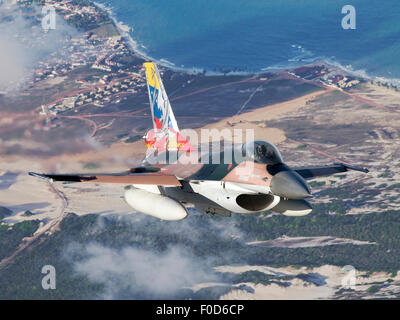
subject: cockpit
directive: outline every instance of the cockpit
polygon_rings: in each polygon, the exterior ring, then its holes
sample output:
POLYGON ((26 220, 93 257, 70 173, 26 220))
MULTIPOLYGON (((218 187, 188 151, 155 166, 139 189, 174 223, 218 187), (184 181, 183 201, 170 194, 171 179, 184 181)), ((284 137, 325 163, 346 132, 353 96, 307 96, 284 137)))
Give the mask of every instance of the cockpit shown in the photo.
POLYGON ((260 163, 270 165, 278 164, 283 162, 282 156, 277 148, 272 144, 266 141, 260 140, 256 140, 254 141, 250 141, 242 145, 242 155, 248 160, 254 161, 256 163, 260 163))

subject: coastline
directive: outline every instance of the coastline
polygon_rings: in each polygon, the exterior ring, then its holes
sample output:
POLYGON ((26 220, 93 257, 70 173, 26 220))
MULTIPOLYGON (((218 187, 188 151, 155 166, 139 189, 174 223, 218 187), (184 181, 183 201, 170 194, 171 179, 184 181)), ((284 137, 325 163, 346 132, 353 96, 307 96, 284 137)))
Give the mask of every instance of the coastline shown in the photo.
MULTIPOLYGON (((137 41, 135 41, 131 33, 133 28, 123 22, 118 20, 113 11, 113 8, 95 1, 90 2, 97 7, 108 14, 118 32, 125 40, 129 45, 134 54, 143 59, 155 62, 159 65, 174 71, 192 74, 200 73, 206 70, 206 75, 210 76, 215 75, 224 75, 223 72, 212 71, 199 68, 187 68, 177 67, 174 63, 164 59, 157 59, 148 55, 143 51, 139 49, 139 45, 137 41)), ((295 66, 282 66, 278 67, 271 66, 260 69, 258 72, 235 72, 231 71, 225 75, 251 75, 264 74, 268 72, 276 72, 287 71, 296 68, 295 66)), ((311 65, 323 64, 327 66, 333 67, 356 76, 361 77, 359 75, 363 74, 362 78, 370 81, 372 77, 368 77, 366 73, 361 71, 354 71, 348 70, 339 63, 335 64, 322 60, 320 61, 316 61, 305 65, 311 65)), ((304 65, 300 64, 298 67, 304 65)))
MULTIPOLYGON (((113 23, 118 32, 123 38, 129 46, 133 53, 137 56, 147 61, 151 61, 155 62, 159 65, 169 69, 173 71, 186 73, 191 74, 195 74, 200 73, 204 70, 196 69, 192 69, 182 68, 175 66, 175 64, 164 59, 156 59, 146 54, 146 53, 139 49, 139 45, 133 38, 131 33, 133 28, 125 24, 117 19, 112 10, 113 9, 95 1, 91 1, 91 3, 108 14, 109 17, 113 23)), ((230 73, 230 75, 238 75, 236 74, 247 75, 252 73, 230 73)), ((212 72, 207 72, 207 75, 214 75, 212 72)), ((222 73, 215 72, 215 76, 216 75, 222 75, 222 73)))
MULTIPOLYGON (((268 72, 276 72, 289 71, 304 66, 324 65, 329 68, 334 69, 347 75, 367 81, 372 81, 375 83, 381 83, 400 87, 400 78, 390 78, 377 75, 373 75, 362 69, 353 69, 353 65, 343 65, 341 62, 324 57, 316 58, 311 62, 300 63, 297 65, 290 65, 270 66, 264 67, 257 71, 230 71, 226 73, 216 71, 208 70, 202 67, 192 67, 194 68, 178 67, 172 62, 164 58, 158 59, 152 57, 138 47, 142 46, 132 37, 133 28, 118 19, 114 13, 113 8, 95 1, 91 1, 91 3, 103 11, 106 12, 121 36, 126 40, 135 55, 145 60, 153 61, 160 65, 173 71, 191 74, 201 73, 205 71, 207 76, 230 75, 255 75, 264 74, 268 72)), ((295 59, 289 59, 288 62, 289 62, 295 59)))
POLYGON ((151 59, 151 58, 147 56, 137 48, 138 46, 137 42, 135 41, 129 33, 131 27, 130 27, 119 21, 117 19, 113 13, 112 8, 107 7, 107 6, 102 4, 95 1, 91 1, 92 4, 101 10, 107 13, 108 17, 110 18, 118 32, 125 40, 129 45, 132 51, 138 56, 144 59, 151 59))

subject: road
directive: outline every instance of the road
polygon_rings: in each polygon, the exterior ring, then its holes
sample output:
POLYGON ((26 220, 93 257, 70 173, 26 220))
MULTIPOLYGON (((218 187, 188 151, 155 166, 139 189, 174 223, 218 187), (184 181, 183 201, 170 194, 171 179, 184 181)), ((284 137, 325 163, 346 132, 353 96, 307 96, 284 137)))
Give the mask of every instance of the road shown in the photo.
POLYGON ((46 225, 42 229, 40 232, 36 232, 33 236, 29 238, 25 238, 24 241, 14 253, 10 256, 1 260, 0 263, 0 269, 5 267, 17 257, 17 255, 29 247, 39 244, 41 236, 48 232, 55 231, 58 227, 60 223, 64 218, 66 214, 65 210, 68 206, 68 200, 64 194, 59 190, 55 187, 51 181, 46 181, 51 192, 52 192, 61 200, 61 204, 56 218, 52 220, 46 225))

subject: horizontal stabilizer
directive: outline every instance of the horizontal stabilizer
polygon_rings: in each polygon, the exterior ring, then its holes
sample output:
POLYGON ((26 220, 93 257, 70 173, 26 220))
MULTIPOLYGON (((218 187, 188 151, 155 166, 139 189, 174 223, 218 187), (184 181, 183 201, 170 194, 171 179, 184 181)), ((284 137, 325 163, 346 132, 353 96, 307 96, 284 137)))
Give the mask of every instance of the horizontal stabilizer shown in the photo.
POLYGON ((304 178, 306 179, 310 179, 321 176, 327 176, 332 175, 337 173, 346 172, 350 170, 354 170, 359 171, 366 173, 370 172, 369 171, 368 169, 349 165, 342 163, 335 163, 334 165, 328 166, 303 167, 291 168, 304 178))

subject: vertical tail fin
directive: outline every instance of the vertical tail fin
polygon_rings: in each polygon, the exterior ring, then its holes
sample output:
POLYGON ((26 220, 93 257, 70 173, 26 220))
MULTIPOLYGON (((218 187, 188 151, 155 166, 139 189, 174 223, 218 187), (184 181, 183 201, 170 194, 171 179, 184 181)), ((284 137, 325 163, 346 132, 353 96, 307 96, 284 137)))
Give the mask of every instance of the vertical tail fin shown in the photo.
POLYGON ((150 62, 144 63, 146 71, 147 84, 151 110, 153 119, 153 123, 155 132, 160 132, 170 128, 178 132, 179 129, 164 87, 157 67, 154 63, 150 62))
POLYGON ((165 150, 192 150, 194 149, 187 140, 184 139, 179 133, 179 129, 166 92, 159 72, 157 66, 152 62, 144 62, 148 91, 153 123, 153 130, 148 132, 145 139, 147 148, 153 148, 165 150))

